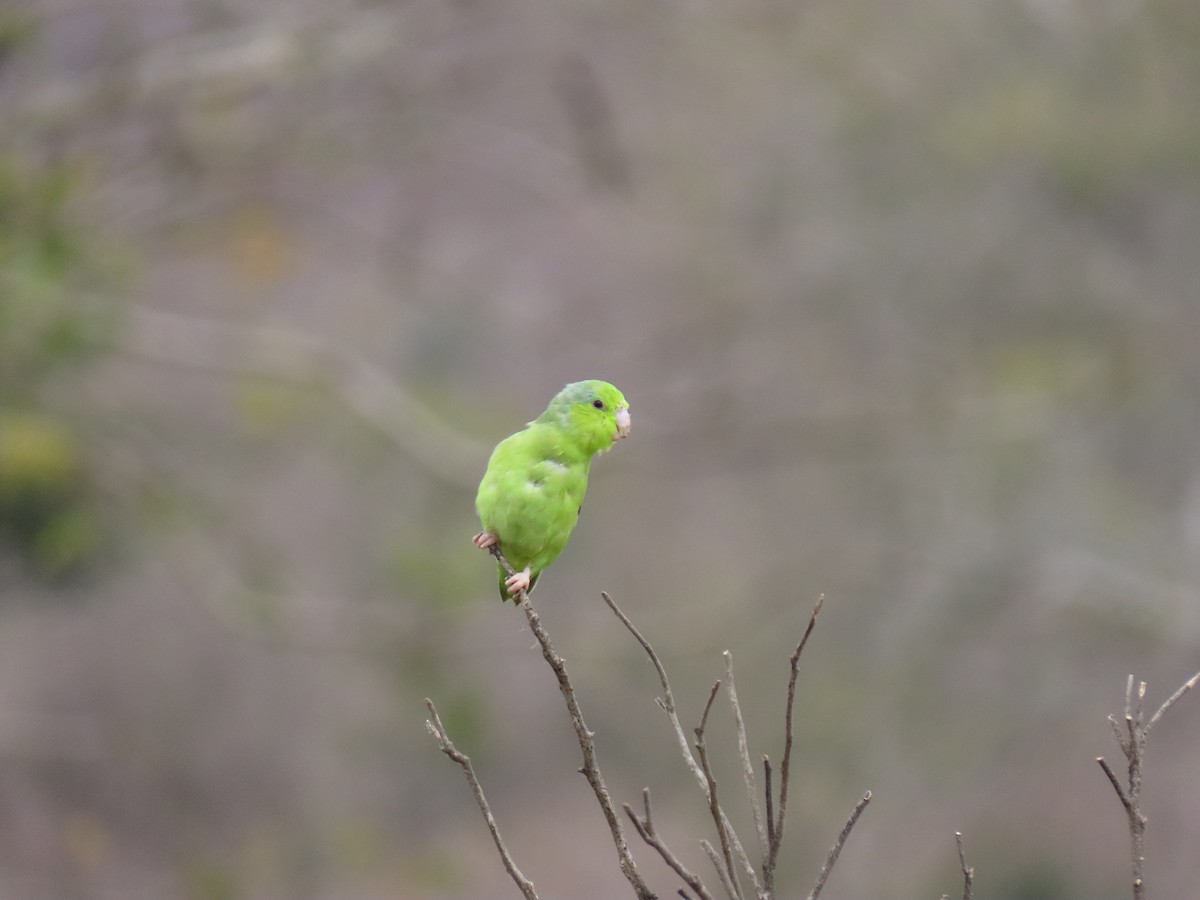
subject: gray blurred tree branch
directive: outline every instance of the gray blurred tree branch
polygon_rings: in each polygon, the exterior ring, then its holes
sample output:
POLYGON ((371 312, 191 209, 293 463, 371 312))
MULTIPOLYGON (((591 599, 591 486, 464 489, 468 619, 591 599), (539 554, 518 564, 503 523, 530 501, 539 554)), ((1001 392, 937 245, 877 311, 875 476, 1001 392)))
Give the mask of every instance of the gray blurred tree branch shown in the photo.
POLYGON ((326 388, 350 410, 443 480, 456 485, 474 485, 480 465, 491 449, 453 429, 381 369, 362 358, 317 337, 280 328, 242 325, 192 316, 131 307, 120 347, 124 353, 158 363, 222 373, 245 373, 301 386, 326 388))
POLYGON ((1114 715, 1108 717, 1116 740, 1127 760, 1127 780, 1123 783, 1102 755, 1097 761, 1112 785, 1126 813, 1130 837, 1132 888, 1133 900, 1142 900, 1145 896, 1144 878, 1146 817, 1142 809, 1141 796, 1145 747, 1150 731, 1171 707, 1200 681, 1200 671, 1176 690, 1157 710, 1147 722, 1144 718, 1143 703, 1147 686, 1145 682, 1139 682, 1135 693, 1133 674, 1129 675, 1127 680, 1123 721, 1119 723, 1114 715))
MULTIPOLYGON (((255 24, 187 34, 146 44, 129 63, 122 85, 130 99, 153 102, 184 93, 234 86, 246 89, 273 85, 311 75, 314 67, 331 73, 361 66, 372 59, 395 50, 405 37, 403 15, 373 9, 355 10, 352 6, 323 4, 318 14, 293 11, 255 24)), ((66 76, 43 84, 24 100, 29 115, 43 121, 71 120, 102 103, 113 86, 99 80, 66 76)))

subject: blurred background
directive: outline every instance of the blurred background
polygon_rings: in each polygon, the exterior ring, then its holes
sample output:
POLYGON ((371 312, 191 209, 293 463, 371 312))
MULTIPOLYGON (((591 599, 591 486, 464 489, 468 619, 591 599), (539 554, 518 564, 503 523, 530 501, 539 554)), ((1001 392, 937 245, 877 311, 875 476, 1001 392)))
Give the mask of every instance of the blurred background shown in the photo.
MULTIPOLYGON (((529 0, 9 0, 0 11, 0 895, 6 898, 478 900, 515 897, 461 775, 425 733, 423 698, 434 697, 454 739, 473 759, 514 857, 544 897, 628 897, 555 683, 520 612, 497 602, 492 561, 472 547, 474 489, 493 444, 539 412, 564 382, 597 376, 617 383, 633 404, 634 437, 597 462, 581 526, 534 598, 575 679, 614 799, 633 803, 651 785, 659 831, 716 888, 696 839, 711 836, 702 795, 682 765, 645 655, 598 598, 607 589, 661 653, 688 729, 732 651, 753 754, 780 758, 787 660, 820 593, 827 601, 801 665, 794 778, 780 896, 803 896, 856 799, 875 793, 822 896, 923 898, 961 892, 953 831, 963 831, 978 895, 1012 900, 1128 897, 1126 820, 1094 757, 1124 765, 1104 716, 1121 712, 1127 673, 1146 680, 1154 707, 1200 666, 1200 11, 1194 0, 981 2, 856 0, 543 4, 529 0)), ((1200 825, 1200 698, 1186 697, 1157 728, 1147 763, 1148 880, 1156 897, 1194 896, 1200 825)), ((728 809, 751 844, 728 707, 718 701, 708 731, 728 809)), ((633 835, 634 851, 662 897, 679 885, 633 835)))

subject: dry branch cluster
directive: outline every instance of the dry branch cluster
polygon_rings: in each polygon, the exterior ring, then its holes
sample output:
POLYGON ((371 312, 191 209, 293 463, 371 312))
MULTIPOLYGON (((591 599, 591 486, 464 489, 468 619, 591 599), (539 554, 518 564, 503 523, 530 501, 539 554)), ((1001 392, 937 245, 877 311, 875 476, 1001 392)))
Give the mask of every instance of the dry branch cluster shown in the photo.
POLYGON ((1104 757, 1097 757, 1097 761, 1110 781, 1127 815, 1131 852, 1132 896, 1136 900, 1145 898, 1144 871, 1144 849, 1147 820, 1141 805, 1141 794, 1145 746, 1150 732, 1169 708, 1200 681, 1199 672, 1173 693, 1146 722, 1142 705, 1147 686, 1145 682, 1140 682, 1135 695, 1133 675, 1127 679, 1123 721, 1119 723, 1115 716, 1108 716, 1115 737, 1127 761, 1127 781, 1123 784, 1104 757))
MULTIPOLYGON (((775 875, 785 830, 794 735, 793 715, 799 658, 812 632, 824 598, 819 598, 791 658, 785 713, 785 743, 779 766, 777 792, 774 786, 774 771, 769 756, 762 756, 763 787, 761 803, 734 678, 732 654, 725 652, 726 692, 735 720, 739 760, 758 841, 757 863, 734 828, 723 807, 709 759, 706 731, 709 715, 723 683, 718 680, 712 687, 699 722, 690 741, 680 720, 666 671, 653 647, 606 592, 601 594, 605 602, 645 651, 657 673, 663 693, 656 701, 670 720, 683 760, 706 798, 717 841, 703 839, 699 842, 714 868, 722 895, 732 900, 770 900, 774 895, 775 875)), ((579 742, 583 760, 580 770, 591 786, 607 822, 623 873, 639 900, 652 900, 656 897, 644 880, 628 848, 624 828, 607 789, 597 761, 593 735, 582 716, 568 672, 525 592, 516 594, 546 660, 555 674, 579 742)), ((468 757, 456 748, 445 729, 431 700, 426 701, 430 716, 427 727, 443 752, 462 767, 507 871, 526 898, 537 898, 533 884, 520 872, 505 845, 468 757)), ((707 900, 714 896, 701 876, 687 869, 654 826, 649 787, 643 790, 640 815, 627 803, 622 808, 640 837, 682 881, 678 896, 707 900)), ((834 843, 808 897, 817 899, 850 833, 872 796, 869 790, 860 799, 834 843)), ((497 546, 491 552, 510 575, 513 571, 497 546)))
MULTIPOLYGON (((647 654, 659 678, 663 695, 656 700, 670 721, 683 759, 706 799, 717 841, 699 840, 715 872, 722 895, 730 900, 771 900, 775 895, 775 875, 785 830, 794 736, 793 712, 799 660, 823 604, 823 596, 817 600, 805 630, 791 656, 786 700, 784 746, 778 769, 778 789, 773 785, 777 774, 766 755, 760 760, 763 779, 761 801, 734 678, 732 654, 725 652, 725 690, 733 714, 744 787, 757 838, 757 863, 731 824, 723 806, 709 761, 706 731, 709 715, 723 684, 715 681, 690 741, 681 723, 667 674, 655 650, 606 592, 601 594, 606 603, 647 654)), ((1132 675, 1127 684, 1124 724, 1109 716, 1116 738, 1128 762, 1128 781, 1123 784, 1103 757, 1097 759, 1112 784, 1128 816, 1131 845, 1134 900, 1144 900, 1144 845, 1146 818, 1141 807, 1142 762, 1148 733, 1170 707, 1200 680, 1200 672, 1184 684, 1146 721, 1141 707, 1147 685, 1141 683, 1135 696, 1132 675)), ((591 787, 607 822, 622 872, 638 900, 656 900, 630 852, 623 827, 605 783, 597 759, 593 733, 587 727, 562 657, 558 655, 526 592, 516 596, 559 686, 581 748, 583 763, 580 769, 591 787)), ((453 744, 431 700, 425 700, 430 717, 426 725, 441 750, 463 770, 507 872, 527 900, 539 898, 532 882, 520 871, 505 844, 469 758, 453 744)), ((675 892, 686 900, 713 900, 714 895, 701 876, 685 867, 654 825, 649 787, 643 790, 639 813, 627 803, 621 806, 643 842, 653 849, 684 885, 675 892)), ((833 843, 807 897, 817 900, 854 826, 873 796, 866 790, 833 843)), ((962 900, 972 900, 975 870, 967 864, 961 832, 955 835, 963 883, 962 900)), ((508 574, 514 573, 497 546, 490 550, 508 574)))

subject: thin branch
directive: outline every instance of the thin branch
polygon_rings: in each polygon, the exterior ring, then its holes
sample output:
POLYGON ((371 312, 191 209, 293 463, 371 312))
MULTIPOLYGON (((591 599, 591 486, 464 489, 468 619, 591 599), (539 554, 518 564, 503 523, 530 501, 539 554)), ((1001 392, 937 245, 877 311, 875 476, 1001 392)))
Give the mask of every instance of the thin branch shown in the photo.
MULTIPOLYGON (((664 708, 672 714, 675 708, 674 701, 665 670, 658 656, 649 642, 632 623, 607 592, 601 590, 601 596, 609 607, 639 643, 647 654, 656 670, 664 692, 663 702, 664 708)), ((683 737, 683 746, 687 747, 687 740, 683 737)))
POLYGON ((707 721, 717 693, 722 683, 719 680, 714 683, 704 707, 699 725, 694 730, 697 739, 697 743, 703 743, 703 738, 707 725, 707 721))
POLYGON ((1124 753, 1128 754, 1128 742, 1125 734, 1122 732, 1121 727, 1114 716, 1110 714, 1107 718, 1110 724, 1117 742, 1124 753))
POLYGON ((1135 769, 1140 772, 1141 747, 1139 745, 1139 730, 1132 715, 1126 715, 1125 720, 1128 737, 1125 752, 1131 768, 1130 776, 1131 784, 1135 769))
POLYGON ((1136 682, 1132 674, 1127 677, 1125 693, 1124 728, 1119 725, 1115 716, 1108 716, 1115 738, 1127 761, 1127 776, 1124 784, 1103 756, 1096 758, 1118 797, 1126 814, 1130 840, 1132 886, 1134 900, 1142 900, 1145 894, 1144 872, 1145 860, 1145 833, 1148 820, 1141 808, 1141 797, 1145 748, 1149 733, 1168 710, 1200 681, 1199 672, 1181 685, 1154 713, 1147 722, 1144 718, 1144 702, 1147 686, 1145 682, 1136 682))
POLYGON ((816 619, 824 603, 824 594, 820 594, 817 600, 804 633, 790 659, 790 674, 788 686, 785 719, 785 745, 780 767, 778 812, 774 827, 774 838, 763 864, 763 882, 768 893, 773 893, 774 875, 783 838, 790 777, 790 762, 794 739, 794 702, 799 658, 814 628, 816 619))
POLYGON ((1117 794, 1119 799, 1127 813, 1132 813, 1132 807, 1128 797, 1116 774, 1106 760, 1102 757, 1097 757, 1096 760, 1108 778, 1117 794))
MULTIPOLYGON (((628 804, 623 804, 623 808, 635 827, 643 841, 658 852, 663 861, 681 878, 700 900, 713 900, 700 878, 685 867, 669 849, 655 830, 652 819, 649 788, 643 789, 644 818, 640 820, 628 804)), ((686 897, 686 893, 680 890, 679 894, 686 897)))
POLYGON ((502 838, 497 824, 491 812, 482 788, 474 772, 470 758, 456 748, 449 737, 432 700, 427 698, 425 702, 430 718, 426 723, 426 728, 436 741, 441 751, 462 768, 480 810, 483 815, 506 870, 524 896, 528 900, 539 900, 533 884, 521 872, 512 858, 502 838))
POLYGON ((700 842, 702 848, 708 857, 718 875, 720 881, 727 897, 731 900, 735 900, 735 889, 730 880, 721 861, 720 856, 709 840, 703 839, 700 842))
MULTIPOLYGON (((584 719, 562 657, 557 654, 545 629, 526 592, 518 591, 516 595, 529 623, 530 628, 541 647, 543 655, 556 677, 582 751, 583 764, 580 770, 593 790, 609 828, 622 872, 631 885, 639 900, 656 900, 656 896, 645 883, 629 850, 623 829, 597 763, 593 732, 589 730, 584 719)), ((504 558, 498 546, 493 545, 491 551, 507 572, 512 573, 512 568, 504 558)))
MULTIPOLYGON (((621 870, 633 888, 639 900, 655 900, 656 896, 645 883, 629 851, 624 832, 596 760, 594 734, 586 725, 562 657, 558 655, 525 590, 519 590, 512 595, 526 615, 531 630, 541 647, 543 655, 556 677, 582 751, 583 764, 579 771, 585 776, 595 795, 606 820, 616 849, 621 870)), ((493 544, 488 548, 506 574, 512 576, 516 572, 503 554, 499 544, 493 544)))
MULTIPOLYGON (((665 669, 653 647, 606 592, 601 592, 601 596, 612 611, 643 648, 655 669, 664 694, 658 701, 659 705, 665 712, 676 736, 678 746, 683 759, 707 798, 708 794, 708 784, 702 769, 693 754, 687 737, 680 720, 665 669)), ((733 850, 743 869, 752 884, 757 895, 761 896, 765 893, 755 868, 735 831, 722 810, 723 826, 728 830, 733 850)))
POLYGON ((762 759, 764 774, 765 813, 768 838, 768 848, 774 841, 774 821, 772 779, 772 770, 769 757, 764 755, 762 759))
POLYGON ((763 815, 758 800, 754 770, 749 753, 746 729, 735 685, 732 654, 728 651, 724 651, 727 691, 734 718, 737 737, 738 754, 742 764, 743 778, 747 793, 747 797, 760 846, 760 851, 765 857, 769 849, 768 836, 764 826, 763 815))
POLYGON ((956 831, 955 836, 962 875, 964 880, 963 895, 963 900, 972 900, 973 892, 973 888, 974 868, 968 866, 966 861, 962 833, 956 831))
POLYGON ((1154 714, 1144 728, 1144 735, 1147 736, 1153 727, 1165 713, 1174 704, 1200 681, 1200 672, 1198 672, 1177 689, 1159 708, 1154 714))
POLYGON ((872 791, 866 791, 855 807, 828 854, 812 890, 808 896, 808 900, 816 900, 824 886, 837 860, 844 845, 862 812, 872 799, 872 791))
POLYGON ((695 747, 706 782, 709 807, 717 832, 726 871, 736 900, 744 900, 734 866, 729 836, 730 829, 718 800, 717 785, 707 758, 705 739, 705 733, 708 717, 721 684, 718 680, 712 687, 698 727, 694 729, 696 740, 695 747))

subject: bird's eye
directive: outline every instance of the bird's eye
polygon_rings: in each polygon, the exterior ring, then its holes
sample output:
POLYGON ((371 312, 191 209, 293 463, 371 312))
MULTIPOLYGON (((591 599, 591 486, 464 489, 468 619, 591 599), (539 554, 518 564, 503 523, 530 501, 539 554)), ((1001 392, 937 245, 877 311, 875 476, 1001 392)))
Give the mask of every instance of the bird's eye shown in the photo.
POLYGON ((592 404, 596 409, 604 409, 604 402, 600 399, 595 399, 592 404))

